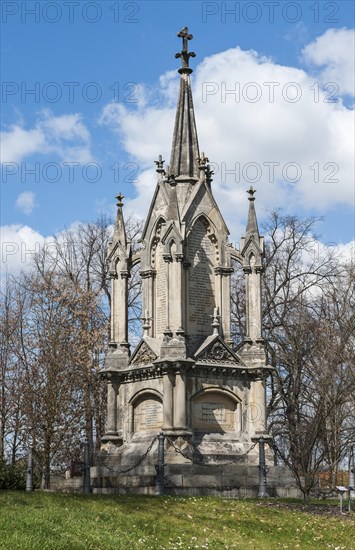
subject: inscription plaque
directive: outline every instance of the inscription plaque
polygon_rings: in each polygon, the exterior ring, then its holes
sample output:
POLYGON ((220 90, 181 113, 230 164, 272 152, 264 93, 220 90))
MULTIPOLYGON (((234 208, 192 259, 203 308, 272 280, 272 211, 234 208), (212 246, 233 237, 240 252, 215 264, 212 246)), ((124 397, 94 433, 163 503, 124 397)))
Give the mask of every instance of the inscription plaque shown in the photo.
POLYGON ((209 316, 213 314, 213 310, 215 306, 214 293, 214 261, 215 249, 207 234, 207 230, 202 221, 198 220, 195 225, 191 234, 188 240, 188 252, 189 262, 191 266, 189 270, 188 317, 188 330, 191 335, 207 335, 211 333, 211 320, 209 316))
POLYGON ((193 428, 199 431, 222 433, 228 431, 235 431, 239 429, 238 424, 238 411, 237 404, 231 399, 224 395, 220 395, 216 394, 212 394, 201 396, 194 401, 192 407, 192 420, 193 428))
POLYGON ((134 432, 145 431, 154 431, 158 429, 162 426, 163 420, 163 415, 162 404, 160 401, 153 399, 147 399, 140 402, 134 409, 134 432))
POLYGON ((206 403, 202 403, 202 422, 219 422, 217 423, 225 422, 225 408, 224 404, 218 403, 208 402, 204 402, 206 403))

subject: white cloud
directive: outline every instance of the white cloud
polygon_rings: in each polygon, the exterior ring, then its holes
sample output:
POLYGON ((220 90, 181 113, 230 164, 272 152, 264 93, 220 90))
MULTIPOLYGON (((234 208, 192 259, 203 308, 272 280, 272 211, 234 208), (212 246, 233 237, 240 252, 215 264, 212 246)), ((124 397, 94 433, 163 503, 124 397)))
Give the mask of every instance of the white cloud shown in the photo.
POLYGON ((7 272, 17 273, 22 269, 28 268, 31 264, 34 254, 39 252, 40 248, 45 242, 45 237, 27 225, 12 224, 14 225, 5 225, 0 227, 1 247, 1 273, 7 272))
POLYGON ((85 163, 94 160, 90 148, 90 133, 82 121, 81 115, 77 113, 58 116, 54 116, 52 112, 47 109, 42 111, 33 128, 29 129, 25 129, 22 125, 16 124, 11 126, 8 130, 1 132, 1 163, 15 163, 20 162, 30 155, 35 154, 52 154, 64 161, 85 163))
POLYGON ((35 206, 35 194, 32 192, 23 192, 18 195, 18 196, 16 200, 16 207, 20 210, 25 214, 30 214, 33 210, 35 206))
POLYGON ((1 162, 19 162, 25 157, 37 152, 44 146, 45 140, 44 133, 38 128, 27 130, 17 125, 13 125, 9 131, 5 131, 0 133, 1 141, 1 162))
POLYGON ((337 249, 339 254, 339 256, 344 263, 350 263, 354 264, 355 260, 355 240, 352 241, 348 243, 341 243, 337 245, 337 249))
POLYGON ((308 63, 320 69, 318 76, 322 83, 333 82, 338 85, 340 94, 349 94, 354 96, 354 76, 355 54, 355 36, 354 29, 343 29, 330 29, 304 48, 302 52, 304 60, 308 63))
MULTIPOLYGON (((35 255, 45 248, 48 254, 55 254, 56 246, 54 237, 50 235, 46 237, 27 225, 14 224, 0 226, 0 241, 1 245, 0 256, 0 276, 7 272, 16 274, 23 270, 30 269, 35 255)), ((66 230, 59 232, 54 236, 58 242, 63 242, 64 235, 66 230)), ((68 230, 75 229, 79 222, 75 221, 67 228, 68 230)))
MULTIPOLYGON (((354 171, 352 159, 354 147, 353 124, 353 112, 340 101, 336 103, 325 102, 327 96, 320 88, 318 100, 313 89, 314 77, 302 69, 280 65, 254 52, 234 48, 204 59, 196 68, 192 78, 192 84, 200 148, 215 165, 213 188, 217 201, 233 233, 232 238, 239 239, 241 229, 240 220, 245 218, 247 206, 245 190, 252 183, 257 189, 257 208, 259 215, 266 209, 281 207, 287 212, 298 213, 312 210, 324 213, 336 205, 353 203, 354 197, 354 171), (257 169, 260 176, 259 181, 251 182, 257 169), (276 163, 274 181, 272 181, 272 162, 276 163), (254 102, 255 93, 261 94, 259 100, 254 102), (290 181, 296 175, 300 176, 297 182, 290 181), (292 101, 297 93, 300 99, 292 101)), ((156 181, 153 162, 161 152, 168 165, 173 129, 179 76, 170 72, 161 77, 160 82, 165 84, 159 94, 159 101, 146 101, 133 109, 119 104, 109 104, 102 110, 101 123, 114 129, 128 154, 139 164, 141 171, 136 188, 136 197, 127 204, 128 209, 144 216, 150 203, 156 181)))
POLYGON ((55 139, 59 141, 62 139, 66 140, 70 140, 78 138, 84 142, 89 142, 90 138, 89 132, 81 120, 81 116, 78 114, 68 114, 56 117, 52 116, 50 110, 45 110, 43 113, 43 117, 40 123, 41 127, 47 130, 50 135, 55 139))

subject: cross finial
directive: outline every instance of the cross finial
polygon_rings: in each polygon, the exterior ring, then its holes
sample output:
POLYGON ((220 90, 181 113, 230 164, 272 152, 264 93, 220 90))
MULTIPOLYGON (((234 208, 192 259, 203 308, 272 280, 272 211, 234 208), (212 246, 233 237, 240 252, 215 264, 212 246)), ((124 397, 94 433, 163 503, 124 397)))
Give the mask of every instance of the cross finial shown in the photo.
POLYGON ((157 167, 156 171, 159 173, 161 173, 165 174, 165 171, 163 167, 165 161, 163 160, 162 159, 162 155, 159 155, 158 160, 156 161, 154 161, 157 167))
POLYGON ((189 66, 189 57, 194 57, 197 55, 193 52, 188 52, 188 41, 192 39, 193 35, 189 33, 188 27, 184 27, 178 34, 177 36, 183 40, 182 51, 178 53, 174 56, 177 58, 181 58, 182 62, 182 67, 177 71, 181 74, 185 73, 190 74, 192 70, 189 66))
POLYGON ((255 199, 254 194, 256 193, 256 189, 254 189, 251 185, 250 187, 247 191, 247 192, 249 195, 248 200, 250 201, 254 201, 255 199))
POLYGON ((118 207, 122 207, 123 205, 123 201, 124 197, 120 191, 116 197, 115 197, 117 200, 118 201, 117 204, 118 207))

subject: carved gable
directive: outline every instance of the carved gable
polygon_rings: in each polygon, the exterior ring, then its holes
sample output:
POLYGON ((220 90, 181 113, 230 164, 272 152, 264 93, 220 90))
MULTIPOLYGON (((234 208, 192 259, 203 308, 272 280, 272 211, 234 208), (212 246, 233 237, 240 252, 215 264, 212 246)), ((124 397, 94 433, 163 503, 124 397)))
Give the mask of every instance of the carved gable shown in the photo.
POLYGON ((150 346, 143 340, 138 346, 135 351, 131 359, 130 364, 147 364, 152 362, 157 359, 157 356, 150 346))
POLYGON ((236 353, 223 341, 219 335, 213 335, 208 337, 202 345, 196 352, 195 357, 198 362, 215 363, 223 364, 227 363, 234 364, 242 364, 242 362, 236 353))

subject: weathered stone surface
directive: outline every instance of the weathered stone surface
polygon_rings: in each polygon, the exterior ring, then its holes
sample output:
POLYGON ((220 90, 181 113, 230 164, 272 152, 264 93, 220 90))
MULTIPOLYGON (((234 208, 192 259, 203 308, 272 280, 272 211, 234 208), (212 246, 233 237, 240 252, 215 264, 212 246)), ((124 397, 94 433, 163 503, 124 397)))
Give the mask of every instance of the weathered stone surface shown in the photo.
MULTIPOLYGON (((189 57, 184 49, 181 54, 183 63, 170 166, 165 172, 163 159, 156 160, 158 180, 141 239, 141 250, 133 257, 126 236, 120 195, 114 235, 108 253, 112 289, 110 350, 103 375, 107 379, 108 395, 107 427, 98 458, 98 467, 91 470, 95 491, 132 492, 154 493, 155 465, 157 458, 157 441, 140 465, 154 437, 162 430, 166 433, 167 491, 173 494, 225 494, 239 496, 253 496, 258 491, 258 449, 253 441, 266 431, 265 380, 271 369, 267 366, 261 323, 261 283, 263 240, 259 233, 254 204, 254 190, 249 190, 249 211, 246 232, 239 252, 228 242, 228 229, 212 194, 212 177, 206 156, 199 150, 190 83, 189 57), (241 263, 245 273, 246 287, 246 338, 236 351, 232 348, 230 319, 231 289, 230 280, 234 261, 241 263), (143 337, 131 357, 128 341, 128 305, 127 284, 131 266, 139 260, 141 267, 142 283, 143 337), (128 474, 122 471, 130 467, 132 471, 128 474)), ((280 481, 280 474, 274 474, 274 459, 272 449, 266 449, 266 457, 274 492, 287 493, 293 482, 280 481)), ((183 40, 188 40, 184 31, 183 40)))

